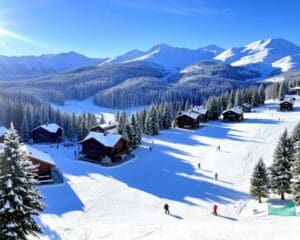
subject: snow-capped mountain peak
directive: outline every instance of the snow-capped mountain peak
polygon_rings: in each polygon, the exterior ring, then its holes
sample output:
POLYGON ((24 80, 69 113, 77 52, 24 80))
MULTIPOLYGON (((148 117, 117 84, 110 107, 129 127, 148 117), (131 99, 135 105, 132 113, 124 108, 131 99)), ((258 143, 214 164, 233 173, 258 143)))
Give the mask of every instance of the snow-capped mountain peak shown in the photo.
MULTIPOLYGON (((252 65, 254 64, 261 69, 264 68, 266 71, 266 73, 270 73, 276 69, 273 68, 278 68, 282 71, 286 71, 290 69, 288 66, 293 67, 299 65, 296 63, 290 62, 290 64, 278 64, 280 63, 274 64, 277 61, 288 56, 300 53, 300 47, 282 38, 270 38, 268 39, 255 41, 249 44, 244 47, 235 48, 231 48, 226 50, 214 58, 217 60, 220 60, 226 63, 228 63, 234 66, 239 66, 252 65)), ((299 58, 292 58, 296 61, 299 58)))

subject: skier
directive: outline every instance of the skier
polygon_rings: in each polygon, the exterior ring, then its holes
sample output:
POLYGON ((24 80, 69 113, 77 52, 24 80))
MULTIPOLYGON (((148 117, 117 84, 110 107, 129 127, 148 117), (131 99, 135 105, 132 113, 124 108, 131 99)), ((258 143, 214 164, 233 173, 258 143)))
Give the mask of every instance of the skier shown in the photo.
POLYGON ((213 215, 217 216, 218 215, 217 212, 218 206, 215 204, 214 203, 213 210, 213 215))
POLYGON ((150 144, 149 149, 150 153, 152 150, 152 146, 150 144))
POLYGON ((164 206, 165 214, 170 214, 169 209, 169 205, 166 203, 164 206))
POLYGON ((198 169, 201 169, 201 165, 202 164, 198 163, 198 169))
POLYGON ((215 176, 215 180, 219 181, 218 180, 218 173, 216 171, 215 176))

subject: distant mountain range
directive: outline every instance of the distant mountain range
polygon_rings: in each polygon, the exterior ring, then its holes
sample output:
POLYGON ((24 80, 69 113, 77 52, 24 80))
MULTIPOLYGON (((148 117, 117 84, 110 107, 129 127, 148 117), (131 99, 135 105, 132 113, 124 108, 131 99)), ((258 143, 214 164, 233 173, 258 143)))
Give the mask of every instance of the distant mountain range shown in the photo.
POLYGON ((13 56, 11 57, 0 55, 0 80, 19 79, 25 78, 23 79, 38 77, 68 71, 82 67, 101 63, 105 59, 89 58, 83 55, 79 54, 75 52, 69 52, 67 53, 53 54, 37 56, 13 56))
POLYGON ((235 66, 241 66, 246 70, 260 72, 260 78, 264 78, 294 69, 300 69, 300 47, 282 38, 276 38, 274 39, 259 40, 242 47, 234 47, 225 50, 215 45, 210 45, 197 49, 193 49, 174 47, 163 43, 155 46, 146 51, 133 50, 122 55, 110 58, 89 58, 75 52, 36 56, 28 56, 14 57, 0 56, 0 80, 19 79, 33 78, 53 74, 70 71, 90 65, 99 66, 132 62, 151 62, 161 66, 167 70, 173 72, 179 72, 188 66, 202 61, 221 62, 235 66))

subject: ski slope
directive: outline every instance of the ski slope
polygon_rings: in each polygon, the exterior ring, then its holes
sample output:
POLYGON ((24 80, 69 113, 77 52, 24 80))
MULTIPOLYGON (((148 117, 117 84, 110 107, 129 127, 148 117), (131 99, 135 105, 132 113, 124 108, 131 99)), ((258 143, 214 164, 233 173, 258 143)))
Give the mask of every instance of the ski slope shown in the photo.
POLYGON ((102 167, 95 164, 83 162, 74 159, 74 151, 78 147, 59 147, 43 145, 35 145, 40 149, 49 152, 65 176, 66 182, 61 185, 40 187, 48 207, 38 220, 46 233, 41 239, 86 240, 107 239, 112 240, 157 239, 172 240, 176 239, 245 240, 253 239, 260 240, 270 239, 291 240, 300 239, 299 217, 282 217, 266 216, 266 203, 258 205, 248 194, 250 177, 254 166, 261 156, 269 167, 272 161, 272 154, 279 136, 286 129, 291 130, 300 119, 300 98, 298 97, 295 106, 295 111, 283 113, 276 110, 277 106, 271 102, 253 112, 245 114, 246 121, 238 123, 224 123, 220 121, 210 121, 206 127, 196 130, 171 129, 163 131, 156 137, 144 137, 143 144, 135 152, 137 158, 116 167, 102 167), (212 206, 218 203, 220 216, 216 217, 211 214, 212 206), (165 215, 163 211, 164 202, 169 204, 171 215, 165 215), (214 180, 214 172, 219 173, 219 181, 214 180), (154 142, 154 149, 149 152, 149 145, 154 142), (216 151, 216 145, 221 145, 221 152, 216 151), (201 162, 201 171, 196 167, 201 162), (257 214, 252 213, 254 208, 258 210, 257 214))

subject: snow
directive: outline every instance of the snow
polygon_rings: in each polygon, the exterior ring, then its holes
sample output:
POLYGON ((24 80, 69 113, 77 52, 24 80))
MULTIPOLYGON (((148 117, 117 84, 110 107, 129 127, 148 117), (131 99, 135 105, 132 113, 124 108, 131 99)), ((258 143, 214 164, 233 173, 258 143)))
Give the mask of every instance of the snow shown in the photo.
POLYGON ((152 62, 160 65, 169 70, 181 69, 191 64, 198 62, 202 60, 212 59, 224 50, 216 45, 208 45, 208 46, 196 49, 192 49, 176 47, 173 47, 167 44, 162 43, 152 47, 152 48, 145 52, 136 50, 131 51, 122 55, 109 59, 99 65, 122 63, 138 61, 143 61, 152 62))
POLYGON ((118 141, 122 138, 122 136, 118 134, 106 134, 102 133, 94 132, 91 131, 84 139, 79 142, 81 143, 87 140, 92 139, 93 139, 97 141, 103 145, 107 147, 114 147, 118 141))
POLYGON ((55 166, 56 165, 54 161, 50 155, 46 153, 28 145, 23 145, 22 144, 21 149, 26 155, 26 156, 34 158, 43 162, 48 163, 55 166))
POLYGON ((239 107, 235 107, 233 108, 229 109, 231 110, 226 110, 222 112, 224 113, 229 111, 236 112, 234 113, 241 115, 239 114, 243 114, 243 110, 239 107))
POLYGON ((53 103, 51 104, 54 108, 58 109, 62 112, 65 112, 70 113, 75 112, 76 114, 91 113, 95 114, 99 119, 101 115, 102 114, 103 114, 106 122, 114 122, 115 120, 115 115, 119 110, 123 110, 124 111, 129 115, 134 112, 137 111, 147 108, 147 106, 131 107, 132 108, 120 109, 113 109, 99 106, 94 104, 94 97, 90 97, 86 99, 81 101, 77 100, 67 100, 64 105, 58 105, 53 103))
POLYGON ((41 128, 42 128, 51 133, 55 133, 60 129, 62 129, 58 124, 54 123, 47 123, 49 124, 44 124, 37 127, 34 129, 41 128))
POLYGON ((259 158, 263 158, 268 167, 272 162, 272 157, 277 140, 286 127, 290 132, 300 119, 300 98, 296 96, 295 111, 287 112, 278 112, 278 102, 269 101, 264 107, 256 108, 255 112, 245 113, 245 121, 236 123, 217 121, 209 121, 207 126, 196 130, 172 129, 163 131, 157 136, 145 136, 141 146, 134 151, 136 156, 135 160, 126 162, 118 166, 110 167, 103 167, 96 164, 75 160, 74 152, 79 146, 53 148, 48 145, 35 145, 39 149, 49 152, 67 180, 64 184, 40 187, 48 207, 38 220, 46 234, 42 236, 42 240, 59 239, 67 240, 122 239, 126 240, 139 239, 172 239, 246 240, 299 240, 299 217, 267 216, 267 203, 259 204, 248 195, 252 171, 259 158), (216 203, 219 207, 219 217, 211 216, 212 206, 216 203), (165 215, 162 208, 165 203, 169 203, 171 215, 165 215), (214 180, 214 172, 219 173, 219 181, 214 180), (151 152, 148 150, 153 140, 154 146, 151 152), (221 145, 221 151, 216 151, 217 145, 221 145), (196 168, 200 161, 202 169, 196 168))
POLYGON ((231 48, 224 51, 222 53, 215 57, 216 60, 220 60, 233 66, 239 66, 252 65, 252 68, 261 71, 262 75, 267 76, 266 74, 270 74, 274 69, 279 69, 284 72, 289 70, 293 68, 300 68, 300 60, 299 56, 300 52, 300 47, 284 39, 280 38, 275 38, 273 39, 268 39, 255 41, 245 46, 246 47, 231 48))
POLYGON ((204 116, 207 112, 207 109, 201 106, 197 106, 193 108, 192 111, 198 113, 199 114, 203 114, 204 116))
POLYGON ((2 126, 0 126, 0 137, 4 135, 8 130, 8 129, 2 126))
MULTIPOLYGON (((21 146, 21 150, 25 153, 25 155, 39 160, 43 162, 48 163, 52 165, 56 165, 54 161, 50 155, 42 151, 41 151, 34 147, 27 145, 25 145, 25 144, 21 146)), ((0 154, 3 150, 3 144, 0 144, 0 154)))
POLYGON ((180 116, 183 116, 184 115, 194 119, 197 119, 199 116, 199 114, 192 112, 188 112, 182 111, 180 116))

